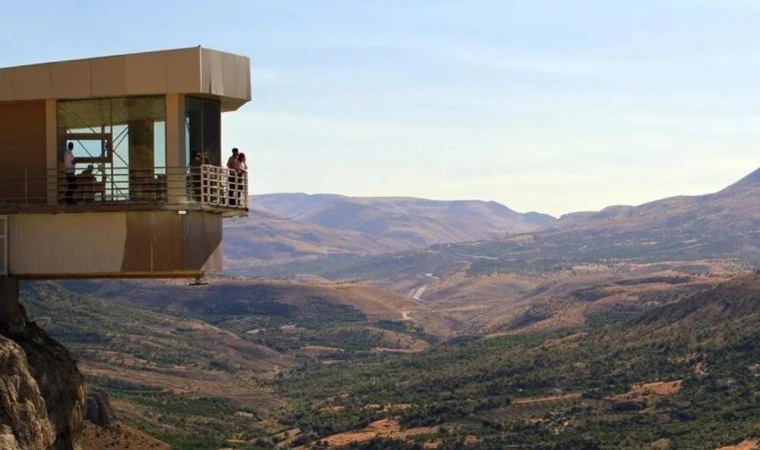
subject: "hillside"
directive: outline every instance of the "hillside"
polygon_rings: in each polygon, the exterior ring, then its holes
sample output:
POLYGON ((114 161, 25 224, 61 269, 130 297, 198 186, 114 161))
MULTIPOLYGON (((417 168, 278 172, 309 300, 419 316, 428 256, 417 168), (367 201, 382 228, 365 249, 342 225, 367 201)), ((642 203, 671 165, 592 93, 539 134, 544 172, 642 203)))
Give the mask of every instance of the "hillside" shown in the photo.
POLYGON ((71 281, 58 283, 72 291, 114 301, 131 306, 138 306, 161 313, 188 314, 212 323, 220 323, 231 318, 259 316, 277 320, 287 324, 287 320, 294 321, 325 320, 329 322, 363 321, 401 321, 407 312, 414 312, 418 323, 434 334, 446 334, 446 324, 441 321, 423 305, 414 302, 411 298, 369 286, 352 283, 281 281, 223 277, 208 279, 206 286, 190 286, 184 281, 160 281, 150 282, 128 281, 71 281))
POLYGON ((86 422, 82 439, 82 450, 101 450, 109 448, 117 449, 122 448, 133 450, 170 450, 171 448, 166 444, 146 434, 132 428, 122 423, 117 423, 110 427, 102 427, 86 422))
MULTIPOLYGON (((283 282, 216 278, 207 286, 191 287, 181 282, 101 281, 27 284, 24 295, 31 317, 71 348, 90 384, 107 390, 117 413, 131 430, 122 442, 152 442, 143 432, 178 449, 256 447, 255 442, 289 442, 294 446, 322 441, 353 445, 357 448, 412 448, 470 442, 457 448, 620 448, 644 448, 666 439, 674 448, 713 449, 756 437, 760 431, 760 402, 750 393, 760 391, 757 371, 760 318, 760 275, 746 275, 732 280, 673 272, 647 272, 642 266, 623 273, 607 273, 600 267, 576 268, 576 278, 554 278, 549 274, 469 279, 467 284, 432 285, 421 301, 356 284, 283 282), (490 302, 480 316, 496 325, 491 336, 462 335, 446 342, 425 332, 450 323, 437 317, 445 307, 468 315, 487 297, 490 302), (413 309, 411 322, 403 313, 413 309)), ((102 431, 87 435, 96 442, 117 442, 118 436, 102 431)))
POLYGON ((620 233, 649 231, 654 232, 683 233, 706 233, 712 231, 722 231, 734 233, 738 235, 755 232, 760 226, 760 212, 756 207, 760 202, 760 168, 737 182, 716 193, 699 196, 682 196, 669 198, 636 206, 613 206, 596 213, 573 214, 561 217, 555 226, 564 231, 577 230, 620 233))
POLYGON ((453 448, 581 448, 590 449, 623 448, 665 448, 714 449, 756 439, 760 434, 760 381, 758 365, 760 358, 760 302, 753 301, 760 289, 760 275, 747 275, 654 309, 643 316, 601 328, 571 329, 563 331, 494 337, 452 345, 444 345, 420 355, 359 366, 343 364, 287 373, 277 384, 282 395, 308 399, 293 422, 304 442, 335 441, 354 444, 356 448, 382 448, 395 440, 395 448, 416 448, 415 444, 449 445, 453 448), (390 405, 369 414, 361 405, 390 405), (716 311, 733 311, 731 315, 712 314, 716 311), (650 323, 651 318, 659 318, 657 327, 650 323), (695 317, 694 321, 682 321, 685 316, 695 317))
POLYGON ((270 263, 274 261, 286 261, 304 259, 330 255, 364 255, 400 251, 414 248, 414 246, 402 240, 371 235, 353 230, 338 230, 295 220, 287 219, 265 212, 253 209, 248 217, 224 220, 224 254, 228 268, 270 263))
POLYGON ((741 321, 760 312, 760 284, 758 275, 740 277, 705 290, 682 301, 667 305, 656 310, 650 311, 638 318, 634 323, 639 326, 658 327, 687 326, 697 324, 701 326, 714 326, 722 322, 731 321, 741 321))
POLYGON ((145 441, 132 427, 178 449, 219 448, 259 448, 227 442, 246 442, 272 434, 279 429, 275 421, 290 401, 271 390, 272 378, 286 369, 323 360, 325 364, 345 360, 357 362, 423 351, 441 339, 431 332, 447 332, 447 324, 410 299, 361 285, 312 284, 215 279, 207 286, 190 287, 180 281, 158 282, 121 281, 31 282, 24 285, 23 299, 32 318, 71 350, 89 384, 107 391, 118 416, 128 426, 127 431, 95 430, 87 435, 96 443, 117 441, 122 433, 121 442, 145 441))
POLYGON ((690 294, 715 285, 726 278, 689 275, 667 270, 658 270, 618 273, 600 268, 589 270, 578 266, 576 276, 528 275, 507 274, 481 278, 471 278, 461 281, 430 283, 424 293, 424 301, 440 316, 455 319, 460 323, 459 334, 509 334, 535 332, 607 324, 629 318, 654 307, 670 303, 690 294))
POLYGON ((555 220, 549 216, 535 213, 521 214, 495 202, 469 201, 438 201, 412 198, 348 197, 334 195, 270 194, 251 197, 251 206, 289 219, 330 228, 358 231, 374 237, 390 238, 415 247, 422 247, 436 243, 475 240, 517 232, 532 231, 555 220))

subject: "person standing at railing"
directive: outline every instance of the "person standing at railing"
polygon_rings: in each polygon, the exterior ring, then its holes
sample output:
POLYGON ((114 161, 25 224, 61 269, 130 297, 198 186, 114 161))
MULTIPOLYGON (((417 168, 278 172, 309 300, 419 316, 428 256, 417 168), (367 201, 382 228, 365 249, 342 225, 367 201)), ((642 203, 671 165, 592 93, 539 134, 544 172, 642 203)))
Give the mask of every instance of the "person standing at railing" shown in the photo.
MULTIPOLYGON (((247 177, 248 167, 246 162, 246 158, 245 154, 241 152, 238 157, 239 162, 239 166, 238 173, 239 174, 238 181, 236 193, 235 198, 236 200, 240 199, 241 201, 243 198, 243 191, 246 187, 246 183, 244 183, 245 177, 247 177)), ((239 206, 244 206, 243 204, 239 206)))
POLYGON ((73 153, 74 143, 73 142, 69 142, 64 152, 63 158, 64 166, 64 171, 67 187, 64 198, 65 202, 71 204, 75 203, 74 194, 76 190, 75 160, 73 153))
POLYGON ((246 157, 244 153, 239 153, 238 159, 239 163, 239 170, 238 168, 239 173, 247 173, 248 168, 246 162, 246 157))
POLYGON ((79 196, 86 203, 94 202, 95 187, 96 179, 94 173, 94 166, 90 164, 77 178, 77 192, 79 196))
POLYGON ((228 175, 229 192, 228 199, 231 206, 235 206, 235 197, 238 173, 240 169, 239 152, 238 148, 232 148, 232 154, 227 162, 227 167, 230 172, 228 175))

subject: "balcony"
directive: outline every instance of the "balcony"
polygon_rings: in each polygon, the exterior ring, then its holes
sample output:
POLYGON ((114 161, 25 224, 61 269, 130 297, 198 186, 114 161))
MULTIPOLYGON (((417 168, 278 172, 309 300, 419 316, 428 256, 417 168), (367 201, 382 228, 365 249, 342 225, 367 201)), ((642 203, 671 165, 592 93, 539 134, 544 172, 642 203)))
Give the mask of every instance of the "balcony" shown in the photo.
POLYGON ((44 171, 28 169, 0 169, 0 215, 27 212, 72 212, 182 210, 214 212, 229 217, 246 215, 248 211, 248 176, 223 167, 208 165, 189 167, 156 167, 148 169, 140 169, 102 165, 91 166, 72 175, 68 175, 61 170, 44 171))

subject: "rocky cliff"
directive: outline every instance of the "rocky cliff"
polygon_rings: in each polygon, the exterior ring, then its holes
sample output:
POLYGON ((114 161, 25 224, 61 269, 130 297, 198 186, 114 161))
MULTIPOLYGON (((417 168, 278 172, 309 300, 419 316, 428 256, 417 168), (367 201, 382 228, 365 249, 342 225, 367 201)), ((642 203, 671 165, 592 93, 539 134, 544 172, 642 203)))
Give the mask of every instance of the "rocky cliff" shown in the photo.
POLYGON ((86 404, 86 392, 82 376, 69 352, 28 319, 24 308, 18 301, 19 290, 17 280, 0 278, 0 450, 78 450, 86 404))

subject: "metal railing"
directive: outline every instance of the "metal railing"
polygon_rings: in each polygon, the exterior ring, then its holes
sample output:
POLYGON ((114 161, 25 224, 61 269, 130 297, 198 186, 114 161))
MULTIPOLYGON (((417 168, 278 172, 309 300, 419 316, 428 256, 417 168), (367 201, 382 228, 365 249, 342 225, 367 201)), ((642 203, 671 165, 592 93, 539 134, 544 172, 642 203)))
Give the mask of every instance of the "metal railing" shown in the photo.
POLYGON ((0 207, 25 206, 29 207, 51 205, 62 207, 70 205, 88 205, 94 209, 101 205, 135 205, 158 204, 181 205, 192 204, 209 208, 248 209, 248 177, 246 173, 240 173, 226 168, 209 165, 182 167, 155 167, 146 169, 101 165, 83 170, 79 168, 72 174, 62 170, 18 169, 0 169, 0 207))

